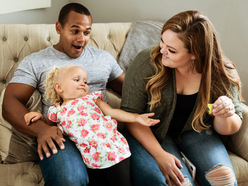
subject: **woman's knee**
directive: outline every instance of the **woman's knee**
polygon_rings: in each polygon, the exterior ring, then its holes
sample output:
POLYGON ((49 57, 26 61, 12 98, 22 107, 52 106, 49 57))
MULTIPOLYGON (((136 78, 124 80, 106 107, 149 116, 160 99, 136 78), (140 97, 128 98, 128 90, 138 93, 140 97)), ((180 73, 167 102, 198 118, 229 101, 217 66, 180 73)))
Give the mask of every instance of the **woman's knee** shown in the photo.
POLYGON ((225 166, 218 166, 207 172, 206 177, 206 178, 211 185, 216 186, 220 186, 224 185, 227 186, 231 186, 235 185, 236 181, 235 175, 232 169, 232 168, 225 166))

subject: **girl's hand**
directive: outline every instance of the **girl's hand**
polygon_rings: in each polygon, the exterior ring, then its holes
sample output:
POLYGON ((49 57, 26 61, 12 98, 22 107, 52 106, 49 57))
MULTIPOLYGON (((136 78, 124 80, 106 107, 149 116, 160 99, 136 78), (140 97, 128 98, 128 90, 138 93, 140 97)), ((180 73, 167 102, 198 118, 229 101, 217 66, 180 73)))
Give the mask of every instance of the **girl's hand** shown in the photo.
POLYGON ((44 117, 43 116, 41 113, 37 112, 30 112, 24 115, 24 119, 27 125, 30 125, 31 123, 36 121, 44 117))
POLYGON ((226 118, 234 115, 235 113, 234 105, 231 99, 226 96, 221 96, 214 102, 213 106, 213 110, 212 111, 214 116, 218 116, 224 118, 226 118))
POLYGON ((154 116, 154 113, 147 113, 145 114, 137 115, 136 119, 136 123, 137 122, 142 125, 147 126, 152 126, 160 122, 160 121, 161 120, 157 119, 148 118, 154 116))
POLYGON ((161 171, 166 179, 166 183, 170 186, 172 185, 176 185, 181 186, 184 181, 184 177, 180 170, 182 167, 180 160, 178 159, 173 155, 165 151, 164 152, 159 160, 156 160, 161 171))

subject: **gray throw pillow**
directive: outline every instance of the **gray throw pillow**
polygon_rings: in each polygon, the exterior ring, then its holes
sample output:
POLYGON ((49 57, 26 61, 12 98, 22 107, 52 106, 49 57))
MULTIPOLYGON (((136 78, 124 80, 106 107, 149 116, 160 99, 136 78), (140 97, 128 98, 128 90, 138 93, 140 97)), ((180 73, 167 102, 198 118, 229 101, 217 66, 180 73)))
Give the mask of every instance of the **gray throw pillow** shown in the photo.
POLYGON ((157 45, 160 41, 161 37, 161 31, 164 23, 155 21, 139 21, 134 23, 133 23, 128 34, 126 41, 120 54, 118 62, 123 71, 126 72, 129 66, 139 52, 148 47, 157 45))

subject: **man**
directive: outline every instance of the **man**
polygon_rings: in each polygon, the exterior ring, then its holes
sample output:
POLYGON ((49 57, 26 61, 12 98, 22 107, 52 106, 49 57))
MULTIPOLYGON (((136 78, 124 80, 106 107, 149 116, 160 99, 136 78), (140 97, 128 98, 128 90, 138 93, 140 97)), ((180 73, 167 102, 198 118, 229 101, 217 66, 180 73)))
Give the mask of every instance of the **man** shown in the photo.
POLYGON ((55 45, 30 55, 23 59, 22 63, 18 66, 12 79, 6 89, 3 104, 3 117, 10 122, 13 127, 26 134, 37 137, 38 147, 38 154, 41 160, 40 163, 46 185, 74 185, 88 185, 88 180, 87 171, 80 154, 73 143, 67 137, 63 136, 60 130, 55 126, 49 126, 40 120, 34 125, 27 126, 24 121, 23 117, 28 111, 25 106, 26 103, 36 88, 42 95, 43 114, 46 118, 48 108, 50 104, 44 100, 44 89, 43 84, 46 74, 54 65, 61 66, 68 64, 78 65, 84 68, 88 74, 88 82, 91 92, 97 90, 102 90, 106 98, 105 90, 107 85, 118 93, 121 93, 122 85, 125 75, 111 55, 105 51, 86 46, 90 38, 92 23, 91 15, 87 8, 80 4, 76 3, 71 3, 66 5, 61 9, 58 22, 56 24, 56 30, 60 37, 59 42, 55 45))

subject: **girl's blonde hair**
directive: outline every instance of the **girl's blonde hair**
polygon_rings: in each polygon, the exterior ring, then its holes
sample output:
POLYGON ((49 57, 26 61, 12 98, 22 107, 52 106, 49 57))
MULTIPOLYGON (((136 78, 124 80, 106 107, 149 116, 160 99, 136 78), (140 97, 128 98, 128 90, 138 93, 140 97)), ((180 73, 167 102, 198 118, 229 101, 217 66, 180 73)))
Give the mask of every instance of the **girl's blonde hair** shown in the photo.
POLYGON ((60 82, 60 79, 63 72, 73 66, 74 65, 66 65, 61 67, 53 66, 52 68, 48 73, 45 80, 44 84, 43 84, 45 88, 45 100, 49 100, 52 105, 54 105, 58 103, 62 103, 63 101, 62 97, 57 93, 54 86, 56 82, 57 83, 60 82))
MULTIPOLYGON (((223 55, 217 36, 216 30, 208 18, 203 13, 196 11, 186 11, 178 14, 169 19, 163 26, 161 34, 163 34, 166 30, 170 30, 178 34, 179 39, 183 41, 186 49, 195 56, 194 66, 197 72, 202 74, 201 84, 199 90, 199 101, 195 111, 192 123, 192 127, 199 132, 211 126, 205 125, 203 121, 204 116, 206 113, 208 103, 216 100, 219 96, 224 95, 232 98, 232 91, 231 89, 232 85, 237 85, 239 90, 239 95, 242 100, 239 76, 237 74, 235 65, 223 55), (235 76, 233 73, 235 70, 235 76)), ((165 86, 172 73, 172 69, 164 66, 162 63, 162 55, 160 52, 160 47, 158 44, 151 53, 152 62, 154 65, 156 70, 156 74, 150 78, 146 86, 146 88, 151 95, 151 102, 149 103, 152 109, 160 102, 161 96, 161 91, 165 86)))

